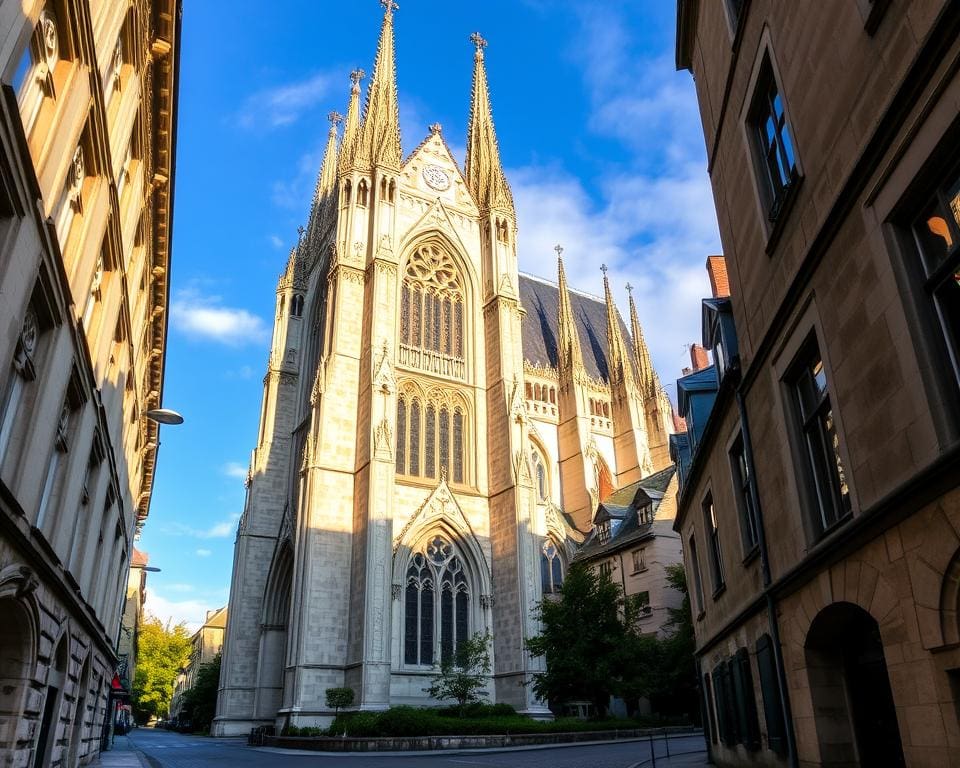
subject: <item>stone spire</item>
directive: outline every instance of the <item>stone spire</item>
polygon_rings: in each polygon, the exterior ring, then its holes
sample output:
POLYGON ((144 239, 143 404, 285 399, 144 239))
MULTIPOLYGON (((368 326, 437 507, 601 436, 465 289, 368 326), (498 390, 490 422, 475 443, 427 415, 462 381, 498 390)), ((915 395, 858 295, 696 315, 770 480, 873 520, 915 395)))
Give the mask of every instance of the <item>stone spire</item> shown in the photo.
POLYGON ((631 334, 633 338, 637 383, 642 397, 649 398, 657 395, 660 387, 657 375, 653 367, 651 357, 643 335, 642 329, 639 322, 632 293, 632 285, 626 284, 629 298, 629 308, 631 327, 631 334))
POLYGON ((560 370, 567 370, 571 369, 575 372, 583 369, 582 355, 578 332, 569 296, 568 289, 562 257, 563 247, 558 245, 554 248, 558 255, 558 305, 558 366, 560 370))
POLYGON ((474 70, 470 114, 468 127, 465 172, 467 185, 481 209, 498 209, 512 213, 514 209, 512 194, 501 165, 489 96, 483 49, 488 44, 477 32, 470 37, 476 48, 474 59, 474 70))
POLYGON ((350 76, 352 84, 341 146, 338 171, 341 175, 351 170, 356 162, 360 133, 359 99, 360 93, 360 81, 364 78, 366 73, 361 69, 354 69, 350 76))
POLYGON ((334 207, 332 200, 335 194, 337 178, 337 127, 344 118, 338 113, 334 111, 328 114, 328 119, 331 124, 328 134, 328 140, 321 167, 317 180, 307 228, 306 242, 309 250, 315 255, 318 242, 324 228, 324 224, 332 216, 334 207))
POLYGON ((612 296, 609 281, 607 274, 608 269, 605 264, 600 266, 603 276, 607 321, 608 355, 608 374, 611 385, 622 382, 629 388, 633 387, 632 371, 620 327, 619 317, 612 296))
POLYGON ((357 160, 364 168, 381 165, 398 170, 402 161, 396 79, 393 22, 393 11, 399 7, 392 0, 381 0, 385 11, 372 77, 368 90, 359 142, 357 160))

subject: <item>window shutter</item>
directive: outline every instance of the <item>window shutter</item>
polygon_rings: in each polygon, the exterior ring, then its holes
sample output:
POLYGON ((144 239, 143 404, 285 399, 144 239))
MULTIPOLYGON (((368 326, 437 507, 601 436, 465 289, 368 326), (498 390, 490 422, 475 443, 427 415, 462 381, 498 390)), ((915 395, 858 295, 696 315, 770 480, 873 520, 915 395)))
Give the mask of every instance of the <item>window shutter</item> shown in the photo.
POLYGON ((782 703, 775 667, 772 642, 769 635, 765 634, 758 639, 756 646, 758 669, 766 723, 768 748, 783 756, 786 751, 785 729, 784 725, 782 703))
POLYGON ((725 664, 721 663, 714 668, 713 675, 715 707, 718 723, 718 727, 720 739, 724 744, 730 745, 728 726, 728 717, 726 709, 725 679, 724 670, 725 664))
POLYGON ((741 710, 743 714, 743 723, 741 729, 741 738, 748 749, 754 751, 760 749, 761 743, 759 726, 749 653, 746 648, 741 648, 736 656, 736 660, 741 684, 742 698, 741 710))

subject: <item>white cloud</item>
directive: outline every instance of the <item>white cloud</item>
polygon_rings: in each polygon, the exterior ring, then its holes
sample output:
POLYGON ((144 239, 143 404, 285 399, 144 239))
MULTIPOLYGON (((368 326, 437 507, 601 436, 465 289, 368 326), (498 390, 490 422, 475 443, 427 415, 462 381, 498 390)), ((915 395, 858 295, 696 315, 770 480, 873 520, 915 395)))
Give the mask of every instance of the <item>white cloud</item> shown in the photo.
POLYGON ((195 538, 204 539, 226 538, 231 536, 235 533, 240 514, 233 514, 226 520, 215 523, 208 528, 200 529, 178 522, 170 522, 162 530, 170 534, 187 536, 195 538))
POLYGON ((223 306, 220 296, 202 294, 195 286, 177 291, 171 303, 171 317, 174 327, 188 336, 201 339, 214 341, 232 346, 238 346, 249 343, 261 343, 269 339, 269 335, 265 324, 261 318, 244 309, 223 306))
POLYGON ((285 244, 283 240, 276 234, 272 234, 268 236, 269 243, 277 250, 282 250, 285 244))
POLYGON ((183 593, 189 593, 195 591, 194 585, 183 583, 175 583, 173 584, 166 585, 166 589, 174 592, 183 593))
POLYGON ((177 625, 183 622, 191 633, 200 628, 205 620, 207 610, 218 606, 212 606, 201 600, 193 598, 182 600, 170 599, 160 594, 154 589, 148 586, 146 592, 146 597, 144 608, 146 613, 159 619, 165 624, 177 625))
POLYGON ((247 98, 238 116, 238 122, 242 127, 250 129, 273 129, 293 124, 303 115, 318 105, 332 93, 337 86, 341 86, 346 80, 341 73, 321 72, 300 81, 284 84, 258 91, 247 98))
POLYGON ((245 479, 247 475, 247 468, 239 463, 237 462, 227 462, 222 468, 223 475, 233 478, 245 479))
POLYGON ((196 555, 200 557, 209 557, 212 553, 211 549, 200 548, 195 551, 196 555))

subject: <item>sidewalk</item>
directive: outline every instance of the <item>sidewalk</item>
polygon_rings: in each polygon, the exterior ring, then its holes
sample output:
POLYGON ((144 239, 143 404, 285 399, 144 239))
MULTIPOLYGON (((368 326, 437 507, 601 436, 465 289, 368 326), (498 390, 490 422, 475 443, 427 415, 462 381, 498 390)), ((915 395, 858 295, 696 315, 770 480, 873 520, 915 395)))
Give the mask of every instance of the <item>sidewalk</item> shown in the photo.
POLYGON ((116 735, 111 750, 101 752, 98 758, 90 764, 91 768, 144 768, 145 763, 141 762, 140 754, 126 735, 116 735))
MULTIPOLYGON (((696 754, 680 755, 669 757, 656 757, 656 768, 678 768, 682 767, 689 768, 711 765, 707 761, 706 752, 701 752, 696 754)), ((629 768, 650 768, 653 764, 650 758, 630 765, 629 768)))

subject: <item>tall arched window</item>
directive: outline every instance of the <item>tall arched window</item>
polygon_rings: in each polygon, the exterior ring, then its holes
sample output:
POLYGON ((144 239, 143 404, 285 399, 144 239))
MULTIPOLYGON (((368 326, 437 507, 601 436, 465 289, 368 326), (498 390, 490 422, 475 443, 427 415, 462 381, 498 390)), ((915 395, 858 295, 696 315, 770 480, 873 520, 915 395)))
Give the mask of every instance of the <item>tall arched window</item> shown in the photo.
POLYGON ((397 473, 434 479, 443 474, 448 481, 458 484, 470 482, 467 468, 467 411, 464 399, 456 394, 438 389, 430 391, 425 398, 413 386, 402 386, 397 405, 397 473))
POLYGON ((542 594, 552 594, 560 591, 563 583, 563 565, 560 552, 553 540, 548 538, 544 543, 541 550, 541 570, 542 594))
POLYGON ((400 363, 438 374, 464 378, 464 312, 465 290, 461 275, 451 255, 437 243, 429 243, 418 248, 410 258, 405 271, 401 294, 400 363))
POLYGON ((535 447, 531 452, 531 457, 534 473, 538 501, 545 501, 549 495, 549 485, 545 463, 541 454, 535 447))
POLYGON ((468 638, 470 633, 470 610, 471 588, 463 560, 452 544, 440 535, 434 535, 413 554, 406 572, 404 603, 404 663, 414 665, 432 665, 439 658, 449 658, 459 644, 468 638), (439 601, 435 596, 439 589, 439 601))

